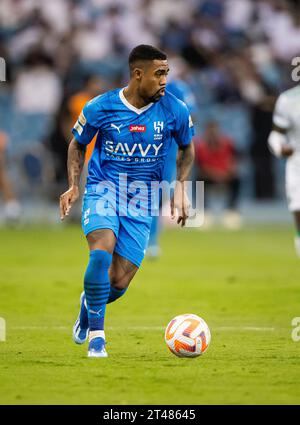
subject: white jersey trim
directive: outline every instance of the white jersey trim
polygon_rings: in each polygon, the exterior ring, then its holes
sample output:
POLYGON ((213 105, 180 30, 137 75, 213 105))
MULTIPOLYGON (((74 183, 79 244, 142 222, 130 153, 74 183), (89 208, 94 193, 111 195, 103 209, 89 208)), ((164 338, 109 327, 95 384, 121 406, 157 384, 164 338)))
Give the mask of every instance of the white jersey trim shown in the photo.
POLYGON ((138 114, 140 114, 147 110, 148 109, 154 104, 152 103, 151 103, 141 108, 137 108, 129 103, 125 97, 123 93, 126 87, 125 87, 121 89, 119 93, 119 96, 124 105, 129 109, 138 114))

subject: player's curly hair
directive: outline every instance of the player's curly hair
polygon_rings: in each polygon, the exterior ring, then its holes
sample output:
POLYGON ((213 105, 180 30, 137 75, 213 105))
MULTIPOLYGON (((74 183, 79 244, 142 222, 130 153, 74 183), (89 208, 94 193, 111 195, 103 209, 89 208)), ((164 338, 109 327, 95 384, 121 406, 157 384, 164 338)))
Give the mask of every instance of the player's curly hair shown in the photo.
POLYGON ((149 45, 142 44, 137 46, 130 52, 129 57, 129 66, 130 72, 131 72, 138 61, 144 61, 161 60, 165 60, 167 59, 167 55, 163 52, 155 47, 150 45, 149 45))

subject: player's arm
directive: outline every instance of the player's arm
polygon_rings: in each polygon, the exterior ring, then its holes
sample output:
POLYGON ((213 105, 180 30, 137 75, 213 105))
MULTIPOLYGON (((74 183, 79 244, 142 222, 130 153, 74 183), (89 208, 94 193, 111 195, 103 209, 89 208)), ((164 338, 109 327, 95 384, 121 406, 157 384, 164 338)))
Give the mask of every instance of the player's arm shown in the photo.
POLYGON ((279 125, 273 124, 273 127, 268 139, 268 144, 270 149, 272 153, 278 157, 287 157, 291 156, 294 152, 294 151, 293 147, 288 144, 286 138, 287 129, 277 126, 279 125))
POLYGON ((94 104, 92 102, 88 102, 79 116, 72 131, 74 137, 69 145, 68 152, 68 158, 67 165, 68 171, 69 189, 60 196, 60 216, 62 220, 68 215, 73 204, 79 197, 79 188, 80 178, 84 163, 86 147, 92 140, 98 130, 95 118, 97 110, 95 114, 94 104))
POLYGON ((272 153, 278 157, 287 157, 293 154, 294 150, 290 145, 288 145, 286 136, 287 132, 291 126, 291 122, 289 113, 290 109, 289 101, 284 92, 278 98, 276 102, 273 117, 273 128, 269 136, 268 140, 268 144, 270 149, 272 153))
POLYGON ((174 195, 171 200, 171 215, 173 219, 175 216, 175 207, 178 211, 178 218, 177 223, 183 227, 185 224, 189 214, 190 202, 186 190, 187 180, 190 174, 194 160, 195 153, 194 152, 194 146, 193 141, 187 145, 179 146, 177 158, 177 180, 174 192, 174 195))
POLYGON ((80 143, 73 137, 69 145, 68 152, 68 159, 67 163, 68 173, 69 189, 64 193, 60 197, 60 218, 63 220, 65 216, 68 216, 71 208, 74 202, 78 199, 79 195, 79 186, 81 173, 83 168, 86 148, 86 146, 80 143))

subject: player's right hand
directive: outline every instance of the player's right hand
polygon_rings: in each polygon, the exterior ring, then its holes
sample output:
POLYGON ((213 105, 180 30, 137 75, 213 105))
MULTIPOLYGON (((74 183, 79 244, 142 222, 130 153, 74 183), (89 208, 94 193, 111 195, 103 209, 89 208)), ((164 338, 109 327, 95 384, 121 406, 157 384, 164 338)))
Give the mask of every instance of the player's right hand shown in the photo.
POLYGON ((294 148, 291 146, 286 144, 281 147, 281 154, 283 157, 287 157, 291 156, 294 152, 294 148))
POLYGON ((73 204, 79 197, 79 190, 78 186, 72 186, 64 193, 60 196, 60 217, 62 221, 66 216, 68 216, 71 208, 73 204))
POLYGON ((174 219, 175 217, 175 210, 177 210, 178 215, 177 224, 181 223, 181 227, 184 227, 189 216, 190 202, 187 194, 185 190, 185 184, 177 181, 176 184, 173 196, 172 196, 170 204, 171 212, 171 218, 174 219))

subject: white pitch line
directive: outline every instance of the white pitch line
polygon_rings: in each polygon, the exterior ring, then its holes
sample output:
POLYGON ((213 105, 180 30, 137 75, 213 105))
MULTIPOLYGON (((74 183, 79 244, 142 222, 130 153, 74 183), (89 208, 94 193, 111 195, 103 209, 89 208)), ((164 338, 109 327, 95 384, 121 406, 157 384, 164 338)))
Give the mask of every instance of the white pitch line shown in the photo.
POLYGON ((233 327, 227 326, 229 327, 217 327, 214 329, 218 330, 223 331, 228 331, 232 330, 234 331, 238 330, 253 331, 275 331, 275 327, 263 327, 247 326, 237 327, 233 327))
MULTIPOLYGON (((268 327, 246 326, 224 326, 218 327, 212 327, 212 331, 245 331, 268 332, 276 331, 276 327, 268 327)), ((34 330, 38 331, 43 330, 55 330, 70 331, 72 328, 72 326, 66 327, 68 326, 21 326, 9 327, 8 325, 8 330, 20 330, 29 331, 34 330)), ((139 326, 117 327, 111 327, 109 326, 105 329, 114 330, 121 330, 119 329, 130 331, 164 331, 165 328, 160 326, 139 326)))
POLYGON ((36 331, 43 330, 68 330, 71 328, 64 326, 15 326, 9 327, 9 326, 6 328, 13 330, 26 330, 24 331, 31 330, 38 330, 36 331))

